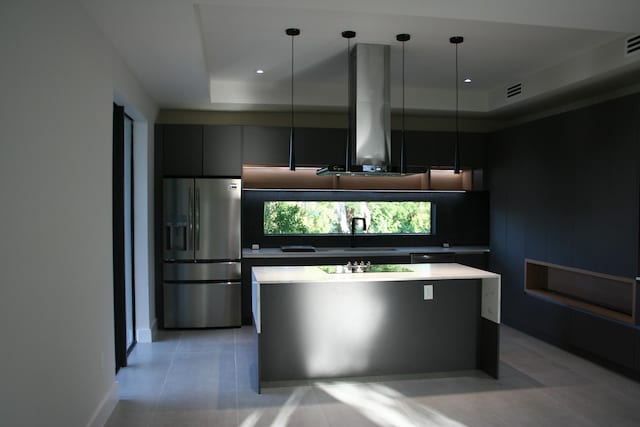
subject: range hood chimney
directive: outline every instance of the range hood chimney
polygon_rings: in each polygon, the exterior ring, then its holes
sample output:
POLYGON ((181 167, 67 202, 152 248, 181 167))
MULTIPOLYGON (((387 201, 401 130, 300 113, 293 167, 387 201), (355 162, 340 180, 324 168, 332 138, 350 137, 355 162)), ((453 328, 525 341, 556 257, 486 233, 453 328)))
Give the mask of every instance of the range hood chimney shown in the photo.
POLYGON ((390 103, 390 47, 387 45, 359 43, 353 48, 350 57, 349 118, 349 133, 352 164, 348 171, 345 165, 331 165, 317 170, 316 174, 324 176, 330 175, 337 176, 343 175, 360 176, 398 176, 402 175, 399 170, 392 170, 391 163, 391 126, 390 103))

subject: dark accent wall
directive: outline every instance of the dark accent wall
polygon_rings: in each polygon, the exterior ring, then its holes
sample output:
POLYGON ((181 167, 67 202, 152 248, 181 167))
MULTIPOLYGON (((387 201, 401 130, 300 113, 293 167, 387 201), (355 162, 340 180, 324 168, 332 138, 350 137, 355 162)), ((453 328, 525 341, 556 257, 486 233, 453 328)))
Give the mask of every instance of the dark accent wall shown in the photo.
POLYGON ((243 247, 249 247, 256 242, 262 247, 278 247, 282 245, 301 244, 313 245, 318 247, 349 246, 350 236, 263 236, 264 201, 271 200, 337 200, 394 201, 431 201, 435 209, 435 234, 427 236, 406 235, 378 236, 356 235, 357 246, 426 246, 441 245, 446 242, 453 246, 470 245, 487 245, 489 238, 489 194, 485 192, 413 192, 391 191, 320 191, 244 190, 242 198, 243 227, 242 232, 243 247))
MULTIPOLYGON (((524 294, 524 259, 528 258, 620 276, 635 277, 638 272, 640 121, 640 95, 632 95, 513 127, 496 133, 489 145, 488 185, 490 190, 490 269, 502 274, 502 314, 504 322, 555 343, 571 347, 576 342, 574 328, 576 313, 562 306, 538 299, 524 294)), ((594 355, 611 344, 591 342, 588 349, 583 345, 576 346, 594 355)), ((619 355, 603 355, 617 364, 619 355)))

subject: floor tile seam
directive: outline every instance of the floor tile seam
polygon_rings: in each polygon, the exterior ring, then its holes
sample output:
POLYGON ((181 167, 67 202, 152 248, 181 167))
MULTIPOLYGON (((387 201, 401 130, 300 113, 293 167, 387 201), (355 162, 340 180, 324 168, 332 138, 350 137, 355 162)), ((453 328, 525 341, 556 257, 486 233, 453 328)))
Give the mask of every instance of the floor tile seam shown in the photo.
POLYGON ((230 353, 235 350, 228 349, 230 348, 225 348, 220 351, 220 348, 210 348, 212 349, 204 350, 184 350, 179 353, 182 354, 188 354, 209 353, 222 353, 226 352, 230 353))
POLYGON ((237 342, 236 336, 236 332, 234 330, 234 348, 233 346, 234 354, 234 366, 235 388, 235 403, 236 421, 236 425, 240 425, 239 401, 239 388, 238 369, 239 371, 238 365, 237 342))
POLYGON ((164 379, 154 399, 154 402, 151 409, 151 414, 149 418, 149 421, 146 427, 152 427, 154 420, 158 412, 161 397, 164 392, 168 381, 169 375, 173 367, 177 352, 178 345, 172 356, 170 361, 169 366, 166 371, 164 379))
MULTIPOLYGON (((175 357, 176 348, 167 353, 171 355, 167 368, 164 370, 162 384, 160 388, 160 392, 154 394, 153 398, 153 402, 149 408, 145 408, 144 421, 143 427, 151 427, 160 398, 160 395, 165 383, 166 383, 169 371, 175 357)), ((145 361, 145 365, 148 365, 149 363, 145 361)), ((143 372, 138 374, 144 376, 143 372)), ((150 344, 153 345, 153 343, 150 344)))
MULTIPOLYGON (((566 371, 578 376, 587 382, 592 382, 587 374, 583 372, 585 369, 577 369, 569 363, 562 362, 558 359, 554 360, 543 355, 542 358, 551 361, 552 365, 544 369, 544 372, 540 371, 537 369, 531 369, 527 366, 526 361, 514 360, 506 359, 501 357, 500 361, 507 364, 513 368, 528 375, 529 376, 546 372, 548 373, 552 371, 556 372, 566 371)), ((585 359, 581 359, 581 362, 589 363, 589 361, 585 359)))
MULTIPOLYGON (((608 392, 615 395, 625 399, 626 400, 634 400, 634 397, 629 395, 629 394, 622 390, 618 387, 608 382, 600 381, 593 381, 592 385, 604 387, 608 392)), ((636 384, 636 388, 635 393, 640 395, 640 384, 636 384)), ((613 374, 618 374, 614 372, 610 372, 613 374)), ((621 378, 625 380, 625 377, 621 378)))
POLYGON ((564 386, 559 386, 547 387, 543 392, 543 397, 552 401, 556 402, 562 408, 570 413, 572 419, 577 419, 581 420, 580 425, 597 427, 599 425, 593 422, 587 415, 583 414, 583 411, 578 407, 573 407, 571 400, 559 399, 558 396, 554 396, 550 395, 550 391, 564 389, 569 389, 574 388, 576 386, 566 385, 564 386))
MULTIPOLYGON (((325 405, 320 399, 318 395, 319 391, 318 387, 310 380, 306 382, 310 388, 312 396, 313 401, 312 403, 318 407, 327 427, 331 427, 332 425, 330 422, 325 410, 325 405)), ((339 404, 343 404, 342 402, 338 402, 339 404)))

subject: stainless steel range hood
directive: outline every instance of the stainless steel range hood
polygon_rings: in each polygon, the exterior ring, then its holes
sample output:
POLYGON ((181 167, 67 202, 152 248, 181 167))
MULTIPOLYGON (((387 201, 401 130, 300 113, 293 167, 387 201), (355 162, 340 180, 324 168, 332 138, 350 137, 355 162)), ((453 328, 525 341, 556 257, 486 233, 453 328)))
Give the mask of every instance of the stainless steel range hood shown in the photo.
POLYGON ((403 175, 397 170, 392 170, 391 163, 390 73, 390 49, 389 45, 369 44, 357 44, 352 50, 350 59, 349 116, 349 143, 348 151, 345 156, 355 160, 352 164, 332 165, 317 170, 315 174, 324 176, 331 175, 337 176, 344 175, 369 176, 398 176, 403 175))

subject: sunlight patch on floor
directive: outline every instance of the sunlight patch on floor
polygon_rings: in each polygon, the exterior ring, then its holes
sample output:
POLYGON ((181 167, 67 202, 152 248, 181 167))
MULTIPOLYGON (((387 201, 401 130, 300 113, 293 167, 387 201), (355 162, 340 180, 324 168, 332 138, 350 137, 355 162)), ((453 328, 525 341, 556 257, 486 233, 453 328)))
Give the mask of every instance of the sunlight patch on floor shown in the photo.
POLYGON ((403 395, 390 387, 378 384, 335 382, 327 383, 323 382, 314 384, 319 388, 337 400, 351 406, 372 422, 380 426, 406 427, 413 426, 456 427, 466 426, 435 410, 411 402, 403 395))

